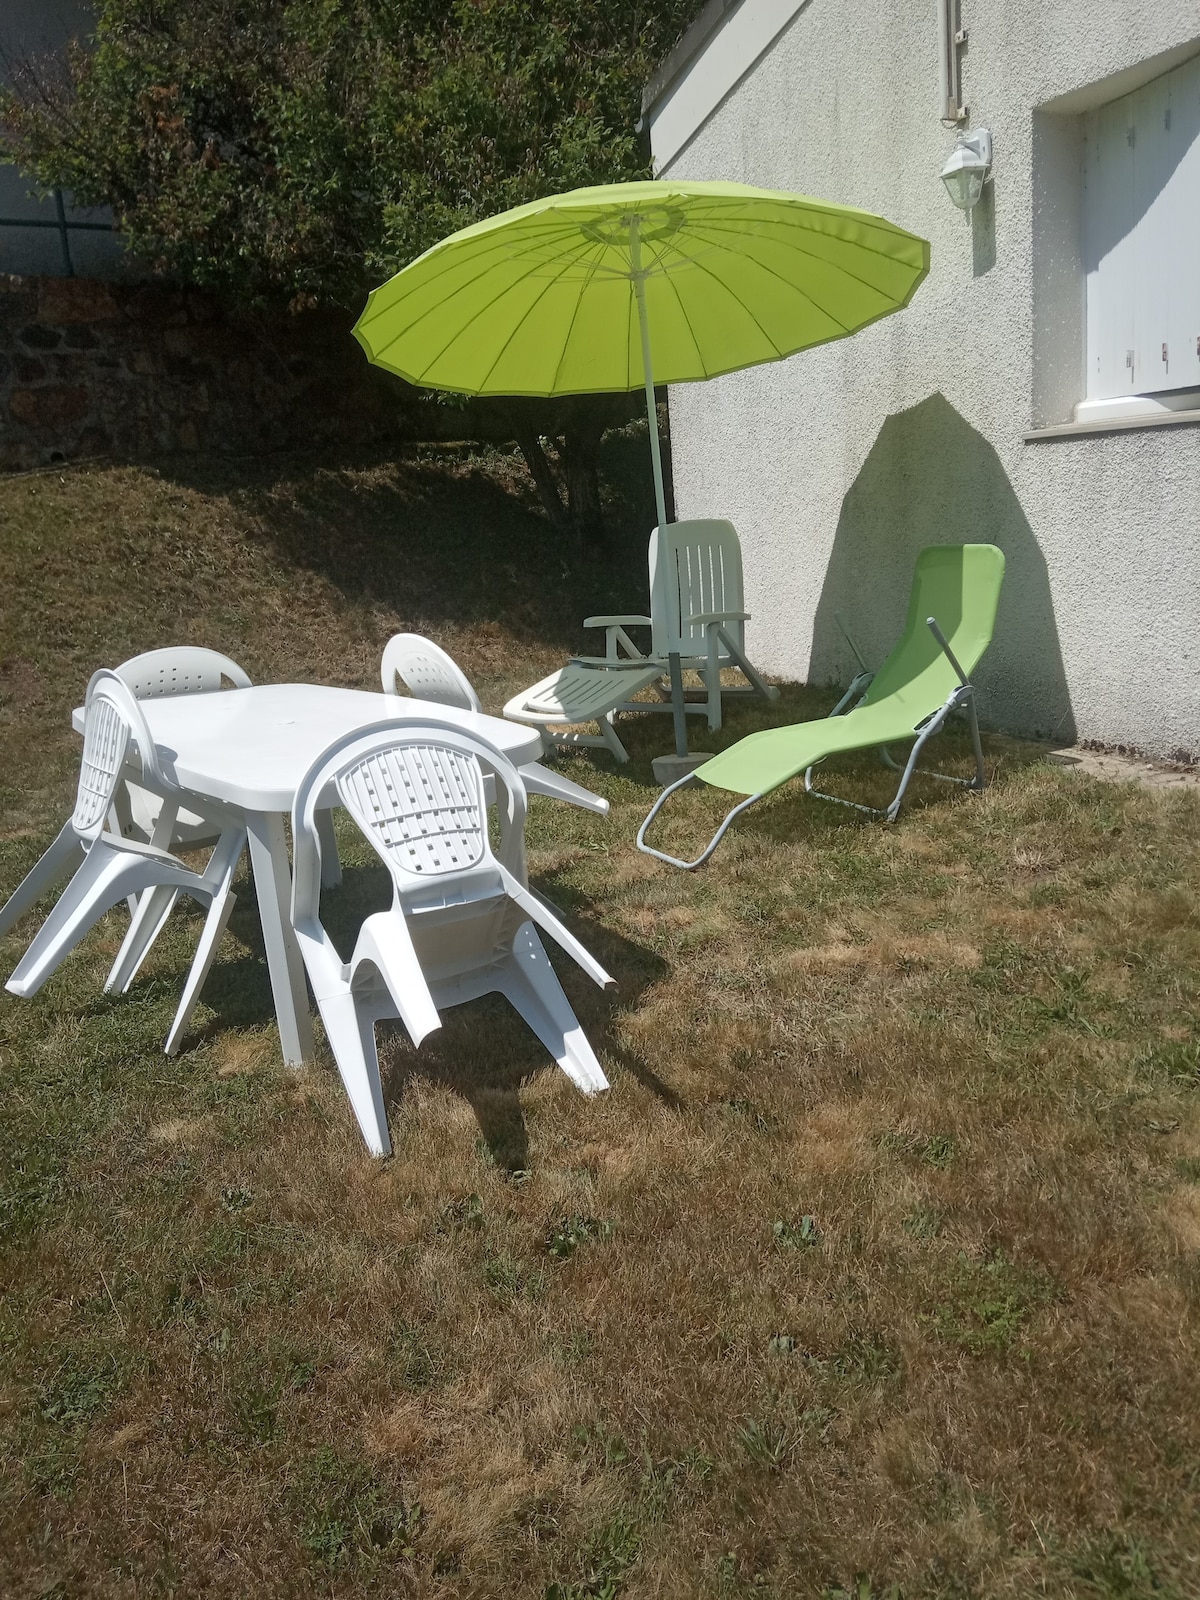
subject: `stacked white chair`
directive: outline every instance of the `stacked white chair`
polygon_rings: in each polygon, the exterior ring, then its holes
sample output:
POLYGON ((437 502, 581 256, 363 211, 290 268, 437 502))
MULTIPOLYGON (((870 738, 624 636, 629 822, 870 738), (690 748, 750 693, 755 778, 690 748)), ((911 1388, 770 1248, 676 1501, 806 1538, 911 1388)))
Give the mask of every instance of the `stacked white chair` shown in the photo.
MULTIPOLYGON (((239 664, 227 656, 204 647, 170 646, 138 654, 113 669, 139 701, 171 696, 220 691, 226 678, 235 688, 250 688, 251 678, 239 664)), ((127 838, 139 839, 166 850, 216 847, 221 829, 212 819, 180 805, 176 796, 156 792, 127 778, 114 794, 112 821, 117 831, 127 838)), ((177 891, 160 887, 131 904, 132 923, 105 982, 105 993, 126 993, 167 920, 177 900, 177 891)))
MULTIPOLYGON (((415 698, 480 713, 482 707, 474 688, 453 659, 434 642, 416 634, 403 633, 392 636, 385 648, 381 663, 382 685, 385 693, 397 693, 397 682, 403 683, 415 698)), ((608 815, 608 801, 537 762, 531 762, 519 769, 527 792, 557 799, 601 815, 608 815)))
POLYGON ((440 1011, 494 991, 504 994, 579 1088, 589 1095, 608 1087, 603 1071, 546 956, 537 928, 548 934, 603 988, 614 982, 547 904, 525 886, 520 871, 527 795, 522 777, 497 749, 450 723, 385 723, 338 740, 312 767, 297 791, 293 815, 294 862, 292 919, 326 1034, 365 1141, 374 1155, 391 1152, 378 1064, 374 1024, 389 1017, 402 1020, 415 1046, 440 1025, 440 1011), (349 961, 344 961, 320 921, 321 847, 315 816, 336 796, 389 869, 393 886, 392 907, 365 920, 349 961), (485 777, 492 780, 503 820, 499 859, 489 844, 485 777))
MULTIPOLYGON (((9 979, 6 988, 20 997, 33 996, 94 923, 123 899, 156 890, 188 894, 209 908, 195 957, 165 1047, 173 1055, 185 1031, 235 900, 230 884, 246 838, 244 826, 232 815, 223 819, 209 863, 202 873, 195 872, 160 846, 105 829, 132 745, 136 745, 142 774, 152 792, 168 797, 175 789, 164 774, 138 701, 118 674, 102 669, 90 679, 85 705, 84 749, 74 812, 52 845, 0 910, 1 934, 82 856, 76 872, 9 979)), ((150 939, 158 927, 142 931, 150 939)), ((140 960, 141 950, 130 954, 140 960)))

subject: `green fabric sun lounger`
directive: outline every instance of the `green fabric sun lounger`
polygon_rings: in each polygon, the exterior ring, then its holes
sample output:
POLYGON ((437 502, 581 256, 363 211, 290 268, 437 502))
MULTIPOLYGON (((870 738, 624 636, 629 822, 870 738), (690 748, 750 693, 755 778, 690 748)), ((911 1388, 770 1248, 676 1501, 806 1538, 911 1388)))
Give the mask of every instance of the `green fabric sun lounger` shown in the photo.
POLYGON ((985 776, 971 674, 991 640, 1005 565, 1003 553, 993 545, 929 546, 918 556, 903 635, 881 668, 873 675, 863 670, 829 718, 761 731, 745 738, 700 766, 695 772, 664 789, 638 832, 638 848, 675 866, 694 869, 709 858, 738 814, 802 772, 807 792, 894 821, 923 745, 942 728, 952 712, 965 709, 970 722, 977 768, 974 778, 960 779, 934 772, 933 777, 982 790, 985 776), (646 833, 671 793, 696 782, 748 796, 729 812, 705 850, 693 861, 680 860, 646 843, 646 833), (886 762, 903 774, 891 805, 881 810, 822 793, 812 785, 812 768, 832 755, 878 745, 886 762), (891 758, 888 745, 912 740, 912 748, 903 769, 891 758))

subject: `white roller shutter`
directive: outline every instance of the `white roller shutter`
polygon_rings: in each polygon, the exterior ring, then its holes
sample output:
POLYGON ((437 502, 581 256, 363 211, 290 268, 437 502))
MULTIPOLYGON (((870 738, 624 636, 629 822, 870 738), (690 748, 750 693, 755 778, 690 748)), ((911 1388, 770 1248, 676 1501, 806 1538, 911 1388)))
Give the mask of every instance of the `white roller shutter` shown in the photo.
POLYGON ((1200 56, 1138 90, 1088 115, 1086 125, 1084 232, 1087 308, 1087 396, 1089 400, 1200 387, 1200 56))

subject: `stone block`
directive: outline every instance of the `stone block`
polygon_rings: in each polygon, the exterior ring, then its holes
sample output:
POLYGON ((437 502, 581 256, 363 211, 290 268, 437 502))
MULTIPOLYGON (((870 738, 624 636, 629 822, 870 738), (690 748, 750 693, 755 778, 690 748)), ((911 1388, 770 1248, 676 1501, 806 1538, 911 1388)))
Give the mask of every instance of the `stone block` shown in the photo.
POLYGON ((50 350, 60 346, 63 337, 59 330, 42 324, 34 323, 21 328, 17 334, 17 341, 28 349, 39 350, 50 350))
POLYGON ((40 320, 57 325, 91 323, 116 319, 119 314, 119 304, 110 287, 102 282, 83 278, 44 278, 39 281, 38 300, 40 320))
POLYGON ((33 384, 44 380, 48 374, 45 363, 41 360, 26 356, 16 356, 14 363, 14 371, 18 383, 25 385, 33 384))
POLYGON ((24 388, 15 390, 10 397, 9 410, 14 419, 30 427, 52 427, 79 420, 87 414, 90 402, 87 390, 81 386, 64 385, 36 389, 24 388))
POLYGON ((93 350, 99 345, 98 337, 91 327, 85 324, 78 324, 67 327, 64 333, 64 346, 72 350, 93 350))

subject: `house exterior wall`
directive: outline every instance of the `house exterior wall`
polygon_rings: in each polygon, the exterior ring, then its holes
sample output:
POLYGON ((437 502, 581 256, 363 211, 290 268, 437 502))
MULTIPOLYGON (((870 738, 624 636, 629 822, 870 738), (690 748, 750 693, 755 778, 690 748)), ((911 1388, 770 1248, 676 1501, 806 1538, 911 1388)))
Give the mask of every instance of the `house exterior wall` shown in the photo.
MULTIPOLYGON (((770 365, 669 392, 677 514, 731 517, 743 537, 751 655, 765 670, 794 680, 847 681, 853 663, 834 616, 838 612, 875 663, 900 631, 915 553, 927 543, 987 540, 1003 547, 1009 565, 994 642, 978 675, 985 721, 1012 732, 1136 746, 1159 755, 1200 754, 1200 426, 1191 424, 1025 439, 1032 430, 1068 421, 1083 393, 1082 114, 1200 49, 1200 0, 1092 0, 1066 7, 1035 0, 962 0, 963 92, 972 124, 994 132, 994 179, 974 213, 955 211, 938 177, 954 136, 940 121, 936 0, 793 0, 781 28, 780 0, 744 0, 647 112, 661 177, 735 180, 826 197, 881 213, 932 241, 932 271, 909 308, 853 337, 770 365), (704 101, 704 56, 737 59, 735 28, 759 28, 764 53, 714 107, 704 101)), ((1200 268, 1195 333, 1200 338, 1200 268)))

